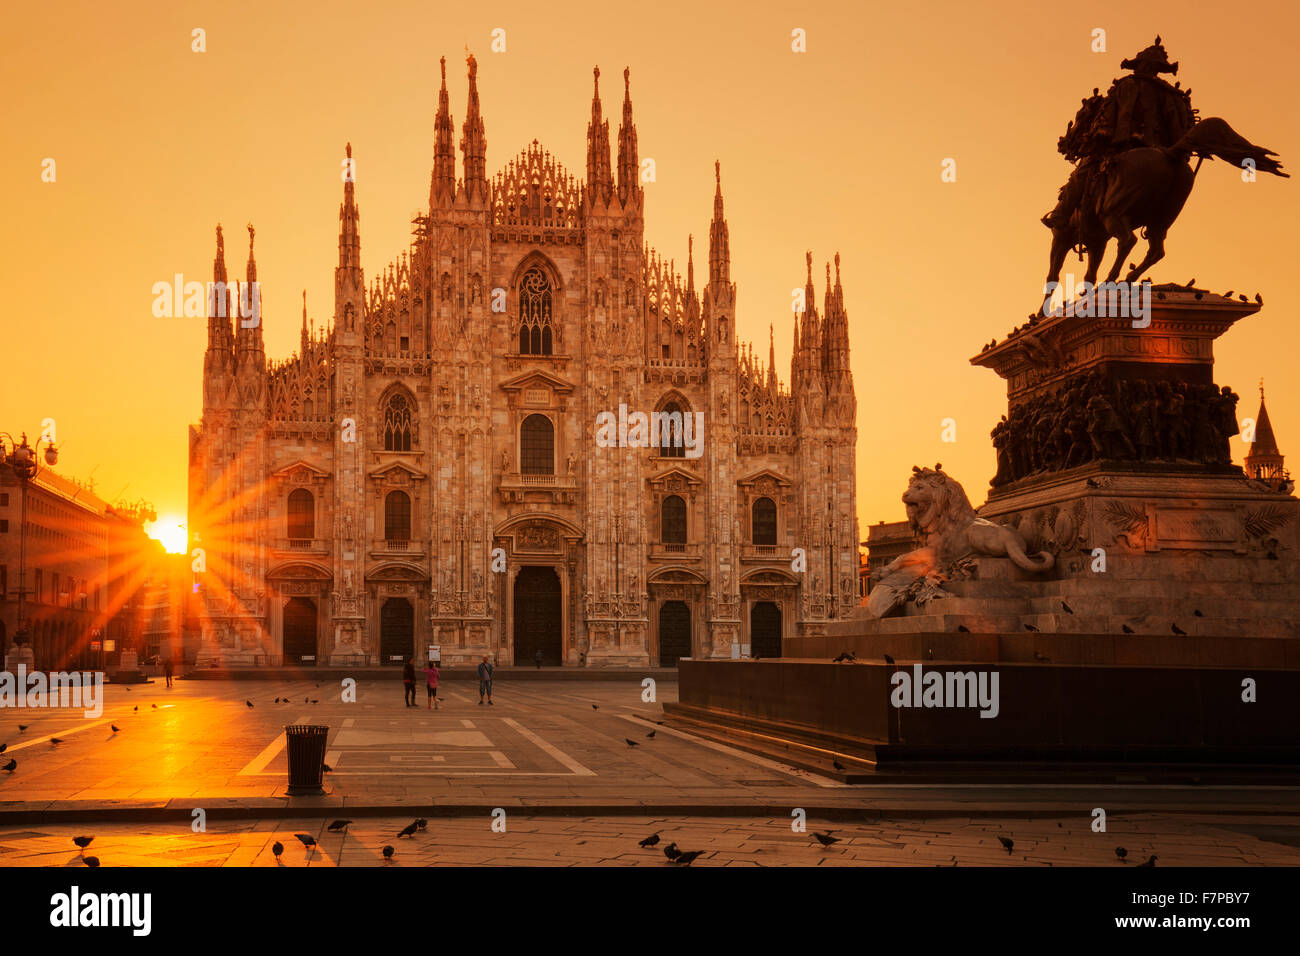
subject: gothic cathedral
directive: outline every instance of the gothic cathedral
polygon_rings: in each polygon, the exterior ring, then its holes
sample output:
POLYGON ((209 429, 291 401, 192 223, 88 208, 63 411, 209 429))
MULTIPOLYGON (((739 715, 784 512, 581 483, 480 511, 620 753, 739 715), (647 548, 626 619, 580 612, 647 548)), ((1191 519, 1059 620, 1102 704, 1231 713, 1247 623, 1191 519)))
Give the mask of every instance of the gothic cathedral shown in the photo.
POLYGON ((753 656, 780 657, 783 637, 816 633, 857 606, 858 538, 855 499, 856 408, 838 256, 817 312, 809 253, 804 308, 795 315, 790 387, 735 339, 737 304, 718 172, 704 286, 697 292, 692 254, 684 278, 644 243, 644 194, 627 72, 615 167, 597 84, 588 128, 586 183, 567 173, 536 140, 491 179, 472 56, 458 180, 445 67, 438 105, 428 214, 415 218, 410 248, 367 284, 361 265, 360 215, 350 175, 344 181, 332 324, 320 333, 308 328, 305 303, 299 353, 284 361, 266 360, 250 229, 246 285, 228 288, 222 233, 218 226, 199 426, 190 428, 189 525, 202 632, 199 664, 391 664, 438 644, 444 664, 469 663, 484 654, 505 665, 673 666, 680 657, 728 657, 747 644, 753 656), (672 441, 638 442, 646 419, 672 441), (616 440, 600 441, 596 423, 617 419, 616 440), (241 298, 255 307, 252 322, 233 303, 241 298))

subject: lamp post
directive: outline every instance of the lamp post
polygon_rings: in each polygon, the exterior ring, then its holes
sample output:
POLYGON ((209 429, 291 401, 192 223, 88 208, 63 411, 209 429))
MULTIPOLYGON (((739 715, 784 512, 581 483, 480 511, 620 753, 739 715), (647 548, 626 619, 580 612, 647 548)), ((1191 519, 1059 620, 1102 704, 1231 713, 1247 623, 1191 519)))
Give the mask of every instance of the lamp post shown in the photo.
POLYGON ((34 447, 28 444, 26 433, 21 433, 21 438, 18 442, 8 432, 0 432, 0 462, 12 469, 21 486, 20 567, 17 621, 14 636, 15 647, 24 647, 27 642, 26 624, 24 615, 25 583, 26 501, 28 484, 41 470, 40 453, 41 445, 45 446, 43 455, 46 466, 54 466, 58 461, 58 452, 55 444, 43 438, 39 439, 34 447))

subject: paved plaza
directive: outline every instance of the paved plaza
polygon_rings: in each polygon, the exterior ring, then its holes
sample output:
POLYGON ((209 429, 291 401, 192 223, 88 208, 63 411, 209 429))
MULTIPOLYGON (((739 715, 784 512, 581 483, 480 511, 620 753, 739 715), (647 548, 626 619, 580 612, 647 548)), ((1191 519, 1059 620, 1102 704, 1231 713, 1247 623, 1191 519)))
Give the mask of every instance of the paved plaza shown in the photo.
POLYGON ((957 774, 938 782, 895 777, 856 787, 664 725, 662 703, 675 696, 676 684, 660 681, 652 703, 634 681, 498 681, 493 706, 479 705, 474 682, 446 681, 440 710, 405 706, 400 682, 361 680, 355 703, 344 703, 339 683, 257 680, 108 685, 103 713, 90 719, 70 710, 0 710, 0 741, 17 767, 0 775, 0 865, 81 865, 71 836, 93 833, 95 854, 107 865, 275 865, 270 846, 283 842, 282 865, 383 864, 382 845, 395 845, 393 864, 665 864, 662 852, 639 849, 636 842, 656 830, 683 849, 703 850, 695 865, 995 864, 1119 865, 1113 847, 1125 845, 1132 861, 1157 853, 1160 864, 1300 864, 1300 789, 1285 785, 1227 783, 1177 784, 1116 772, 1105 783, 969 779, 957 774), (288 798, 284 725, 317 722, 330 726, 325 796, 288 798), (399 829, 422 815, 429 829, 398 839, 399 829), (841 841, 824 850, 810 834, 829 828, 841 841), (324 832, 334 818, 353 819, 347 835, 324 832), (1092 832, 1092 810, 1107 810, 1107 832, 1092 832), (315 835, 319 848, 309 855, 294 833, 315 835), (195 807, 207 817, 204 833, 190 828, 195 807), (796 811, 807 814, 807 832, 791 830, 796 811), (1006 853, 997 836, 1013 838, 1015 851, 1006 853), (504 815, 504 833, 491 828, 504 815))

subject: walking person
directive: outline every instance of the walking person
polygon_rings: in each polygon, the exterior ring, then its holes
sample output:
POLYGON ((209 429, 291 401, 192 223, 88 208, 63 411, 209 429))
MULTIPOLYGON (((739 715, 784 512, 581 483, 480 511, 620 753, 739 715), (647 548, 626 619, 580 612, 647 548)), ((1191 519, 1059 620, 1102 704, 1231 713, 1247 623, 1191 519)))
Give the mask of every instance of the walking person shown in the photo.
POLYGON ((480 705, 484 704, 484 695, 486 695, 488 705, 493 705, 492 698, 492 684, 494 667, 485 653, 477 669, 479 680, 480 705))
POLYGON ((543 662, 543 655, 542 651, 539 647, 535 652, 534 658, 537 669, 541 669, 543 662))
POLYGON ((434 661, 430 661, 425 664, 423 671, 426 678, 426 687, 428 702, 429 709, 438 709, 439 704, 437 694, 439 679, 439 671, 437 665, 434 661))
POLYGON ((171 688, 173 679, 174 667, 172 659, 169 657, 164 660, 164 671, 166 683, 166 688, 171 688))
POLYGON ((407 657, 404 662, 402 678, 405 686, 404 696, 405 706, 409 707, 416 706, 415 687, 415 672, 413 658, 407 657))

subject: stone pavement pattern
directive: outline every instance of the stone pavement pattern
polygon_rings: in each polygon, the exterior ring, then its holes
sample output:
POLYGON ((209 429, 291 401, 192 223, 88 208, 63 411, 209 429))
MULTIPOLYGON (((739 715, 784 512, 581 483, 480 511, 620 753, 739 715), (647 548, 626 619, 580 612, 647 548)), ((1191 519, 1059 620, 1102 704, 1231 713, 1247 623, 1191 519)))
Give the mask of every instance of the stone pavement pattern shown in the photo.
POLYGON ((683 850, 703 850, 695 866, 1132 866, 1156 853, 1158 866, 1300 866, 1300 831, 1291 819, 1256 819, 1248 827, 1268 838, 1242 831, 1232 820, 1144 814, 1112 820, 1107 833, 1095 833, 1078 817, 986 820, 959 817, 912 821, 882 821, 868 825, 808 820, 806 833, 794 833, 788 821, 775 819, 639 817, 563 818, 506 814, 506 833, 493 832, 489 816, 428 820, 428 829, 400 839, 397 835, 411 817, 356 819, 345 833, 326 833, 327 820, 311 819, 218 823, 197 834, 181 821, 172 826, 123 824, 0 828, 0 866, 83 866, 72 837, 83 834, 95 837, 88 851, 106 866, 418 866, 441 865, 529 866, 666 866, 662 847, 673 841, 683 850), (841 842, 822 849, 811 833, 830 829, 841 842), (643 850, 637 842, 654 832, 661 832, 661 846, 643 850), (308 833, 320 842, 312 853, 293 834, 308 833), (385 863, 381 850, 386 843, 396 848, 392 863, 385 863), (1114 847, 1125 846, 1129 863, 1120 864, 1114 847), (278 864, 271 849, 277 840, 285 847, 278 864), (997 837, 1009 836, 1015 844, 1008 854, 997 837))
POLYGON ((856 788, 663 725, 662 702, 675 698, 676 684, 660 681, 657 703, 643 702, 639 682, 498 682, 494 706, 478 706, 475 683, 449 681, 441 710, 428 712, 421 688, 418 709, 404 707, 399 682, 359 682, 356 703, 343 703, 339 684, 308 681, 178 681, 175 687, 108 685, 103 714, 92 719, 70 710, 0 709, 0 741, 18 765, 14 773, 0 773, 0 826, 24 826, 48 812, 78 812, 80 819, 106 821, 129 809, 147 811, 154 822, 176 825, 159 814, 164 807, 188 821, 191 806, 211 812, 210 828, 224 811, 238 811, 246 821, 347 814, 369 806, 374 817, 439 806, 474 818, 496 807, 537 815, 564 812, 583 818, 636 813, 699 817, 786 817, 795 806, 830 815, 843 811, 864 820, 1001 815, 1089 820, 1094 806, 1116 814, 1180 812, 1297 815, 1300 790, 1293 786, 1148 786, 1139 772, 1115 773, 1106 785, 1045 778, 1030 784, 955 778, 935 785, 896 777, 856 788), (314 721, 329 725, 327 796, 287 798, 283 726, 314 721))

